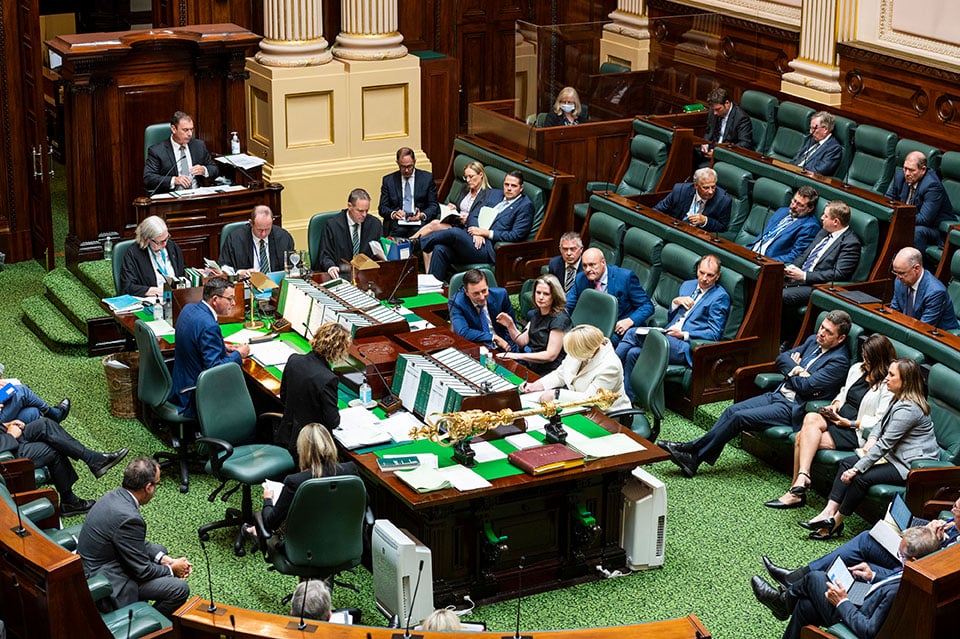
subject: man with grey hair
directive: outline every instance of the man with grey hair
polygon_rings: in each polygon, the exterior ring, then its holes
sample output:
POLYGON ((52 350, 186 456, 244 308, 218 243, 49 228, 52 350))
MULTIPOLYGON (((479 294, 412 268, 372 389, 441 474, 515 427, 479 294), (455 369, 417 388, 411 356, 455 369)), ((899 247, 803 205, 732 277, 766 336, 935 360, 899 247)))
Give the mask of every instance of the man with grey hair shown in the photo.
POLYGON ((807 171, 827 176, 833 176, 839 167, 843 153, 842 146, 832 134, 835 126, 835 119, 833 115, 824 111, 820 111, 812 115, 809 126, 809 132, 795 157, 790 162, 807 171))
POLYGON ((382 223, 380 219, 369 215, 370 203, 370 195, 365 189, 358 188, 351 191, 348 197, 347 206, 341 213, 328 220, 323 229, 320 239, 319 265, 314 265, 314 270, 324 270, 333 278, 340 277, 340 266, 342 262, 348 262, 356 255, 361 253, 373 259, 374 254, 370 246, 370 241, 378 241, 382 235, 382 223))
POLYGON ((251 212, 248 226, 234 229, 227 237, 218 260, 220 264, 231 266, 242 276, 248 276, 252 270, 267 273, 284 269, 286 252, 295 250, 294 241, 290 233, 274 223, 272 210, 267 205, 256 205, 251 212))
POLYGON ((848 597, 848 592, 825 572, 818 570, 811 571, 786 589, 775 588, 758 576, 753 577, 751 584, 757 600, 771 610, 777 619, 790 620, 782 639, 799 639, 802 628, 807 625, 828 626, 842 622, 859 638, 875 637, 891 609, 900 584, 904 565, 940 549, 940 541, 936 533, 927 527, 912 527, 902 532, 898 553, 901 558, 901 566, 886 578, 877 579, 870 567, 851 566, 851 573, 872 584, 861 604, 854 604, 848 597))
POLYGON ((583 244, 581 236, 575 232, 566 232, 561 237, 559 243, 560 254, 551 258, 548 267, 548 272, 556 277, 563 287, 565 293, 568 293, 573 286, 577 274, 582 271, 581 257, 583 252, 583 244))
POLYGON ((717 186, 717 174, 712 168, 706 167, 694 171, 692 184, 687 182, 676 184, 668 195, 654 206, 655 210, 669 215, 677 219, 684 220, 693 225, 714 233, 726 231, 729 223, 731 211, 731 197, 722 187, 717 186))
POLYGON ((905 247, 898 252, 892 261, 892 272, 895 277, 894 292, 889 306, 894 310, 943 330, 952 330, 960 327, 953 303, 944 284, 922 267, 922 254, 915 247, 905 247))
POLYGON ((928 245, 942 246, 944 237, 940 230, 941 222, 955 219, 951 203, 936 172, 928 169, 926 156, 921 151, 914 151, 907 154, 904 160, 902 169, 898 170, 885 196, 916 207, 914 247, 923 252, 928 245))
POLYGON ((321 580, 299 582, 292 596, 290 612, 291 616, 303 617, 324 622, 329 621, 332 613, 331 594, 325 583, 321 580))

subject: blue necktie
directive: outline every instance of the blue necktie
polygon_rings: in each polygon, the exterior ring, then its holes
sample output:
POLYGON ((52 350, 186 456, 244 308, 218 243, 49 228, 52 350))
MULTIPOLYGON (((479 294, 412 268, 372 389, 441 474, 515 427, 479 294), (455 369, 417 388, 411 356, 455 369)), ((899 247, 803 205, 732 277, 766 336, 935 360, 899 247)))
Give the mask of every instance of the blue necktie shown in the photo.
POLYGON ((802 266, 802 271, 808 271, 813 265, 819 255, 829 241, 831 236, 829 234, 823 238, 805 260, 802 266))

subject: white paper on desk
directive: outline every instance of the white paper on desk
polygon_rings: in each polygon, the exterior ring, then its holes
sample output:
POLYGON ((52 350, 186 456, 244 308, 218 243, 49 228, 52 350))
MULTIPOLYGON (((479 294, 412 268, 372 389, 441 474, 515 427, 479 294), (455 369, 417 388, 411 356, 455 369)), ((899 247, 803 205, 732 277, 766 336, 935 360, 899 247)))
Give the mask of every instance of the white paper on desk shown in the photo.
MULTIPOLYGON (((646 448, 624 433, 616 433, 596 438, 573 439, 568 436, 568 442, 570 446, 583 454, 585 458, 594 459, 642 451, 646 448)), ((568 432, 576 432, 568 430, 568 432)))
POLYGON ((169 192, 165 192, 163 193, 159 193, 151 195, 149 199, 153 200, 172 199, 174 196, 169 192))
POLYGON ((372 411, 367 409, 362 406, 354 406, 339 410, 340 416, 340 427, 346 427, 363 426, 376 428, 380 430, 384 430, 380 420, 372 411))
POLYGON ((483 463, 507 458, 507 454, 499 450, 488 441, 478 440, 472 440, 471 446, 475 453, 475 459, 477 463, 483 463))
POLYGON ((411 431, 415 428, 421 428, 424 424, 411 413, 404 410, 400 410, 380 422, 381 427, 387 431, 395 442, 403 442, 412 440, 411 431))
POLYGON ((560 425, 567 434, 567 440, 571 445, 580 443, 589 440, 590 438, 571 428, 565 425, 560 425))
MULTIPOLYGON (((541 446, 543 443, 537 440, 527 433, 520 433, 507 436, 503 439, 519 450, 541 446)), ((529 422, 530 417, 527 417, 528 423, 528 430, 530 429, 529 422)))
POLYGON ((370 249, 373 254, 374 258, 377 258, 381 260, 386 260, 386 255, 381 244, 379 239, 375 240, 371 240, 368 244, 370 249))
POLYGON ((421 453, 414 455, 418 458, 421 467, 423 467, 435 470, 439 468, 439 460, 437 455, 433 453, 421 453))
POLYGON ((441 292, 444 284, 434 276, 429 274, 418 274, 418 293, 423 294, 431 292, 441 292))
POLYGON ((175 335, 175 329, 170 323, 162 319, 146 322, 146 325, 151 329, 155 336, 160 337, 168 335, 175 335))
POLYGON ((332 431, 334 436, 345 448, 352 450, 358 448, 391 442, 390 434, 380 427, 379 422, 371 422, 359 420, 350 420, 348 415, 345 419, 344 414, 358 410, 371 415, 367 410, 360 406, 341 410, 341 425, 332 431))
POLYGON ((256 338, 261 337, 265 334, 261 331, 249 329, 242 329, 224 338, 224 341, 228 343, 239 344, 248 344, 251 338, 256 338))
POLYGON ((395 220, 395 222, 402 226, 420 226, 423 222, 416 220, 409 220, 405 217, 398 220, 395 220))
POLYGON ((265 160, 258 157, 243 153, 214 157, 214 159, 219 162, 227 165, 238 166, 244 169, 251 169, 265 164, 265 160))
POLYGON ((527 425, 527 431, 543 432, 550 421, 541 415, 529 415, 524 417, 527 425))
POLYGON ((648 335, 651 331, 663 333, 667 330, 665 328, 657 327, 636 327, 636 335, 644 336, 648 335))
POLYGON ((278 340, 274 341, 250 345, 250 355, 259 363, 264 367, 285 364, 288 358, 294 354, 298 354, 298 351, 294 349, 285 342, 278 340))
POLYGON ((462 492, 490 487, 493 485, 474 471, 461 465, 454 465, 438 471, 453 487, 462 492))
POLYGON ((411 331, 415 331, 428 329, 435 327, 429 321, 420 319, 422 320, 408 321, 411 331))
POLYGON ((263 488, 272 492, 274 496, 274 502, 278 498, 284 486, 282 482, 272 481, 274 480, 265 479, 262 483, 263 488))

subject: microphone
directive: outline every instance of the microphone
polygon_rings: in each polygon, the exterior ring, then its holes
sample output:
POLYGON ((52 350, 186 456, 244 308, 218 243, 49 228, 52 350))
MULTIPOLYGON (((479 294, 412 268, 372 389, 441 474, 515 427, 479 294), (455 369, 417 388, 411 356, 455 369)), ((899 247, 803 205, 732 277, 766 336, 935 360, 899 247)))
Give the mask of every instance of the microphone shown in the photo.
MULTIPOLYGON (((375 363, 371 362, 374 372, 383 385, 386 394, 377 402, 387 415, 389 415, 400 408, 401 402, 392 392, 384 377, 375 363)), ((355 366, 351 366, 357 372, 366 375, 366 370, 355 366)), ((358 348, 358 354, 365 359, 366 355, 358 348)))
MULTIPOLYGON (((309 588, 310 578, 308 577, 304 583, 303 595, 301 599, 301 606, 299 624, 292 621, 287 624, 287 628, 292 630, 295 629, 304 632, 315 632, 319 626, 305 623, 305 604, 307 596, 307 592, 309 588)), ((312 566, 312 551, 307 548, 306 553, 308 567, 312 566)))
POLYGON ((235 618, 234 614, 230 614, 229 618, 231 623, 232 630, 231 634, 231 638, 236 636, 236 625, 235 618))
POLYGON ((126 639, 130 639, 132 627, 134 612, 132 608, 128 612, 128 626, 126 635, 126 639))
POLYGON ((415 603, 422 574, 424 564, 424 560, 422 558, 419 562, 417 578, 414 591, 410 601, 410 607, 408 610, 404 634, 404 639, 410 639, 411 636, 410 631, 410 626, 415 603))
POLYGON ((396 284, 389 297, 386 301, 389 304, 393 306, 400 306, 403 301, 396 296, 397 292, 403 281, 412 271, 416 269, 416 260, 412 255, 408 260, 408 265, 402 272, 396 283, 396 284))
POLYGON ((167 179, 173 175, 173 171, 178 170, 178 165, 176 161, 173 166, 166 172, 161 180, 155 188, 149 193, 148 197, 152 198, 163 185, 167 183, 167 179))
POLYGON ((214 602, 214 598, 212 581, 212 577, 208 552, 205 546, 204 540, 201 537, 200 542, 201 548, 205 559, 207 578, 209 590, 209 604, 206 610, 207 613, 214 615, 222 615, 227 611, 224 609, 218 608, 214 602))
POLYGON ((254 185, 259 183, 261 181, 255 179, 242 167, 231 160, 228 155, 220 156, 223 161, 232 166, 239 171, 244 176, 249 180, 249 184, 246 187, 247 189, 254 188, 254 185))
MULTIPOLYGON (((836 291, 835 281, 837 277, 838 270, 838 266, 836 261, 833 266, 831 284, 828 290, 832 292, 836 291)), ((839 252, 838 255, 839 258, 839 252)))
MULTIPOLYGON (((17 526, 11 528, 11 531, 19 537, 24 538, 31 536, 32 533, 23 526, 20 505, 13 499, 18 521, 17 526)), ((0 475, 2 475, 9 488, 9 483, 11 478, 7 470, 2 463, 0 465, 0 475)), ((14 495, 11 491, 11 500, 14 495)))
POLYGON ((506 636, 502 636, 501 639, 532 639, 532 635, 521 636, 520 631, 520 621, 521 603, 523 594, 522 585, 522 576, 524 568, 525 556, 521 556, 519 565, 518 566, 518 592, 516 612, 516 625, 514 637, 506 636))
POLYGON ((534 125, 529 125, 528 139, 526 146, 525 157, 522 163, 530 164, 531 160, 529 156, 532 144, 532 139, 536 126, 534 125))

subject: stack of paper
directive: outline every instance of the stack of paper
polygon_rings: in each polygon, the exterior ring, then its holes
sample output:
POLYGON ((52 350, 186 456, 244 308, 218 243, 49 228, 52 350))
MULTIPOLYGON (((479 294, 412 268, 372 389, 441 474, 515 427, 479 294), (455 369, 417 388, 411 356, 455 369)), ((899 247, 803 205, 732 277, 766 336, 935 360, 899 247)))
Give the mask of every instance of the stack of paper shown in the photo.
POLYGON ((102 301, 116 314, 128 313, 141 310, 143 307, 143 298, 139 298, 131 295, 127 294, 109 298, 104 298, 102 301))

